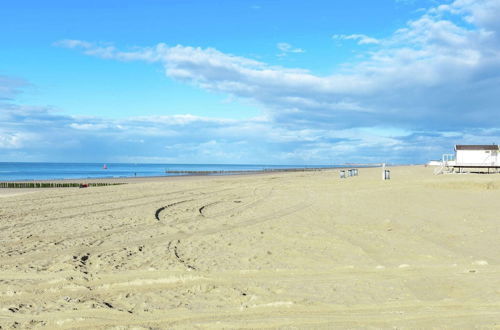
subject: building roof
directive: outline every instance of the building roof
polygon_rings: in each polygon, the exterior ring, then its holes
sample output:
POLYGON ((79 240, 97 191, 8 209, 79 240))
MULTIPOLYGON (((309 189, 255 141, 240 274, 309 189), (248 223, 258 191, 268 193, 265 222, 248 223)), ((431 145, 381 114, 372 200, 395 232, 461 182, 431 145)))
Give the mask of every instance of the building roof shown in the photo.
POLYGON ((455 150, 499 150, 499 146, 494 144, 490 145, 457 145, 455 146, 455 150))

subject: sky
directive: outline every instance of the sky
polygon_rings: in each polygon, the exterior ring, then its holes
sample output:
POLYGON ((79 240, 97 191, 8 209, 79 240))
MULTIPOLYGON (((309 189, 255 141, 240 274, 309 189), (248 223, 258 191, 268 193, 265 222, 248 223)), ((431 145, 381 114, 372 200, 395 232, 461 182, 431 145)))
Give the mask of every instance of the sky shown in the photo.
POLYGON ((454 144, 481 144, 500 143, 500 22, 500 0, 338 0, 284 1, 108 0, 64 1, 7 0, 0 2, 0 161, 282 164, 311 165, 315 164, 374 163, 414 164, 440 158, 443 153, 452 153, 454 144))

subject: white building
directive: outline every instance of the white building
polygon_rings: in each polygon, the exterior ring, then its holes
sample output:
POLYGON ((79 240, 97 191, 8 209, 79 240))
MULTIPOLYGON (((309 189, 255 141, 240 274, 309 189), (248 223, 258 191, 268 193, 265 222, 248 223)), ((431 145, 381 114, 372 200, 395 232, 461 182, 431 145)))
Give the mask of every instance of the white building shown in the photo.
POLYGON ((492 144, 494 145, 455 145, 455 162, 454 167, 464 168, 469 167, 496 167, 500 166, 499 147, 500 146, 492 144))
POLYGON ((500 150, 498 145, 493 144, 491 145, 455 145, 455 154, 444 154, 441 162, 433 161, 429 162, 428 165, 441 165, 433 171, 435 174, 459 172, 460 173, 467 169, 472 172, 486 172, 490 173, 490 169, 497 173, 500 169, 500 150))

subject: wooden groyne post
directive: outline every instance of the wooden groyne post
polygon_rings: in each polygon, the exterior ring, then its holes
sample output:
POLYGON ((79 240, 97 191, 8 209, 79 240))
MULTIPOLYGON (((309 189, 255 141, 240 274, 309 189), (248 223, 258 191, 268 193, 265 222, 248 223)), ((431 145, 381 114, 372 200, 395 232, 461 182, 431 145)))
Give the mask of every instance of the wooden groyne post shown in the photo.
MULTIPOLYGON (((82 186, 82 183, 66 182, 0 182, 0 188, 78 188, 82 186)), ((96 183, 87 183, 86 185, 89 187, 97 187, 115 185, 121 185, 125 183, 110 183, 98 182, 96 183)))

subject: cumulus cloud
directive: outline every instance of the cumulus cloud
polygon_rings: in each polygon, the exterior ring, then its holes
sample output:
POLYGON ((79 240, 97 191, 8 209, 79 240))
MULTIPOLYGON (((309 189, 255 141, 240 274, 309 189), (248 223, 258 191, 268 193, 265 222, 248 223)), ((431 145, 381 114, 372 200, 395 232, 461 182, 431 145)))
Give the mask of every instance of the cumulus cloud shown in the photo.
POLYGON ((500 1, 496 0, 457 0, 448 5, 442 5, 437 7, 433 12, 450 12, 454 14, 461 14, 465 15, 464 19, 469 23, 479 27, 494 31, 498 31, 500 27, 500 23, 498 19, 498 14, 500 10, 500 1))
MULTIPOLYGON (((377 40, 360 34, 336 36, 340 39, 356 40, 360 43, 378 43, 377 49, 365 54, 367 59, 360 63, 346 64, 344 71, 328 76, 320 76, 303 69, 277 67, 251 59, 224 53, 212 48, 199 48, 179 45, 169 46, 165 44, 123 51, 111 46, 101 46, 82 41, 64 41, 66 47, 80 48, 89 55, 125 60, 139 60, 161 63, 169 77, 197 85, 201 88, 229 94, 233 97, 248 98, 261 104, 266 114, 275 120, 290 125, 317 125, 334 129, 373 125, 377 126, 384 125, 418 129, 456 129, 460 126, 473 127, 490 127, 500 124, 500 113, 497 107, 497 97, 500 93, 500 45, 497 38, 499 30, 493 17, 500 12, 497 0, 458 0, 449 4, 432 8, 383 40, 377 40)), ((283 50, 292 51, 296 48, 284 43, 280 46, 283 50)))

